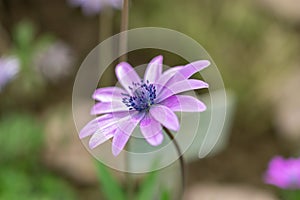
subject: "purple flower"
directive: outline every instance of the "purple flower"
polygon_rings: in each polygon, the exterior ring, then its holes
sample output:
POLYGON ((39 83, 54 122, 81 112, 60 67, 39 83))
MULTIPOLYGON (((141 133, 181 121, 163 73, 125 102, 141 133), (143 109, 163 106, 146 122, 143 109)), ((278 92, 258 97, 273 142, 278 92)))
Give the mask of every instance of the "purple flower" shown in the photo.
POLYGON ((71 73, 74 67, 75 58, 74 57, 74 53, 71 48, 66 43, 59 41, 53 43, 47 47, 39 51, 35 56, 33 62, 38 71, 40 71, 43 76, 50 81, 54 83, 56 83, 65 78, 71 75, 71 73))
POLYGON ((14 79, 17 74, 18 73, 20 69, 19 65, 19 61, 17 58, 13 57, 4 57, 0 58, 0 93, 6 85, 13 79, 14 79))
POLYGON ((270 162, 267 170, 264 176, 264 179, 265 183, 277 186, 278 187, 284 189, 300 189, 300 158, 296 159, 297 158, 293 158, 285 159, 279 156, 275 156, 270 162))
POLYGON ((123 4, 123 0, 68 0, 71 6, 78 6, 82 7, 83 13, 86 15, 94 15, 98 13, 103 9, 107 7, 112 7, 117 9, 121 9, 123 4))
POLYGON ((156 56, 148 65, 142 80, 130 64, 123 62, 117 65, 115 71, 118 79, 123 88, 117 87, 109 87, 96 89, 92 97, 99 102, 94 105, 91 111, 92 115, 101 115, 88 123, 81 131, 79 135, 82 138, 92 135, 89 141, 89 147, 92 149, 104 142, 112 138, 112 153, 116 156, 120 153, 125 146, 131 134, 138 124, 142 134, 148 143, 154 146, 160 145, 163 140, 162 126, 174 131, 178 131, 180 127, 178 119, 174 112, 180 111, 185 112, 201 112, 206 110, 206 105, 194 97, 186 95, 178 94, 195 89, 208 88, 208 84, 200 80, 189 79, 192 75, 210 65, 210 61, 204 60, 197 61, 187 65, 174 67, 162 72, 163 64, 163 56, 156 56))

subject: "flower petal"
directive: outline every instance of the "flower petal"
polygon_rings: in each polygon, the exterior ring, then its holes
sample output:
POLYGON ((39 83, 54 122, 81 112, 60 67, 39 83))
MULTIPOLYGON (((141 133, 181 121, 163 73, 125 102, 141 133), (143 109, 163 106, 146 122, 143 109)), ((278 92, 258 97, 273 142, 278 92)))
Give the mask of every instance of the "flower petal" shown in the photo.
POLYGON ((112 119, 112 115, 108 114, 107 114, 96 118, 91 121, 82 128, 79 134, 79 138, 81 139, 91 135, 95 133, 101 126, 100 126, 104 121, 104 123, 112 119))
POLYGON ((177 82, 188 79, 190 77, 197 72, 198 72, 207 67, 210 65, 210 61, 206 60, 199 60, 186 65, 175 74, 174 75, 168 82, 168 85, 170 85, 176 82, 177 82))
POLYGON ((206 82, 199 80, 191 79, 187 79, 189 80, 185 80, 177 82, 168 87, 164 87, 161 92, 157 95, 157 102, 160 102, 165 99, 171 96, 179 93, 197 89, 208 88, 209 86, 206 82))
POLYGON ((115 133, 115 136, 113 137, 112 144, 112 152, 114 156, 116 156, 120 154, 120 153, 124 148, 129 139, 130 135, 129 135, 125 133, 121 130, 117 129, 115 133))
POLYGON ((196 98, 191 96, 185 95, 175 95, 168 98, 161 102, 159 103, 169 108, 173 111, 188 112, 202 112, 206 110, 206 105, 202 102, 196 98))
POLYGON ((120 122, 120 121, 124 120, 134 113, 134 111, 127 111, 123 112, 118 112, 110 114, 106 114, 96 118, 91 121, 81 130, 79 135, 80 139, 89 136, 93 134, 98 130, 100 129, 104 129, 110 126, 120 122))
MULTIPOLYGON (((164 86, 174 75, 175 74, 181 69, 185 66, 175 66, 177 67, 173 67, 167 70, 162 74, 158 80, 157 79, 156 85, 164 86)), ((159 89, 158 92, 160 91, 159 89)))
POLYGON ((167 107, 162 105, 154 105, 156 106, 152 106, 150 110, 150 113, 156 121, 157 121, 167 128, 172 129, 170 130, 178 131, 180 127, 179 122, 177 117, 173 111, 167 107))
POLYGON ((176 67, 172 67, 167 70, 163 72, 162 77, 159 79, 166 79, 170 78, 174 75, 180 70, 185 67, 183 66, 174 66, 176 67))
POLYGON ((153 83, 157 81, 161 75, 162 74, 163 60, 163 56, 160 55, 152 59, 146 69, 144 77, 144 81, 150 81, 148 82, 153 83))
POLYGON ((124 111, 128 111, 129 109, 123 102, 119 101, 114 101, 112 102, 101 102, 97 103, 92 107, 91 112, 92 115, 96 115, 108 113, 124 111))
POLYGON ((180 74, 186 79, 190 77, 197 72, 198 72, 202 70, 210 65, 210 61, 206 60, 198 60, 200 61, 196 61, 186 65, 186 66, 179 71, 180 74))
POLYGON ((124 90, 118 87, 104 87, 106 88, 102 88, 96 89, 92 97, 94 99, 103 102, 120 101, 122 101, 122 98, 125 97, 121 94, 125 94, 128 93, 124 90))
POLYGON ((138 113, 137 111, 137 114, 132 115, 130 119, 128 120, 123 121, 117 124, 117 128, 115 134, 114 138, 113 136, 112 147, 112 152, 114 156, 116 156, 122 151, 126 144, 130 136, 137 125, 144 116, 144 113, 138 113))
POLYGON ((133 85, 132 84, 133 82, 136 83, 140 83, 141 79, 134 69, 131 65, 125 62, 120 62, 116 67, 115 72, 119 82, 124 88, 126 90, 130 93, 131 93, 131 90, 128 88, 133 85))
POLYGON ((162 128, 160 123, 154 119, 151 115, 146 115, 141 121, 140 125, 140 129, 144 137, 148 143, 154 146, 157 146, 161 144, 163 140, 162 128))
POLYGON ((94 149, 94 148, 108 140, 113 137, 117 127, 116 125, 114 125, 107 127, 108 128, 98 130, 90 139, 89 141, 89 145, 90 149, 94 149))

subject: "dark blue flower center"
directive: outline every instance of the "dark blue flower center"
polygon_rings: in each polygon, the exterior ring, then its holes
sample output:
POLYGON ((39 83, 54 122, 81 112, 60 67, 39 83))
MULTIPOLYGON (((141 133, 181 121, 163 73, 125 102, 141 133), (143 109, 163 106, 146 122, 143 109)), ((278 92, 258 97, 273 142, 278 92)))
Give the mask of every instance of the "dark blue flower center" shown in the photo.
POLYGON ((142 111, 148 111, 153 104, 156 97, 156 89, 154 85, 149 83, 149 81, 148 81, 145 83, 142 79, 140 83, 132 83, 133 87, 129 87, 129 88, 132 92, 132 96, 131 96, 128 94, 123 94, 121 95, 125 96, 122 100, 123 103, 128 107, 129 107, 129 110, 133 110, 134 109, 141 112, 142 111))

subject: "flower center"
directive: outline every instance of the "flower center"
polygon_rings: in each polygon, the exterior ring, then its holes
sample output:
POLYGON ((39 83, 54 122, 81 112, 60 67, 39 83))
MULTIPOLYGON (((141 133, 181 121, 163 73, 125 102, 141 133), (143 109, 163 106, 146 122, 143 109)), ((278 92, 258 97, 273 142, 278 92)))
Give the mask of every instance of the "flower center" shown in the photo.
POLYGON ((142 111, 148 111, 152 104, 153 106, 154 102, 154 101, 156 97, 156 89, 154 85, 153 84, 149 84, 149 80, 145 83, 142 79, 140 83, 132 83, 133 87, 129 87, 130 90, 133 91, 131 96, 128 94, 123 94, 121 95, 125 96, 122 100, 123 103, 128 107, 129 107, 129 110, 133 110, 134 109, 141 112, 142 111))

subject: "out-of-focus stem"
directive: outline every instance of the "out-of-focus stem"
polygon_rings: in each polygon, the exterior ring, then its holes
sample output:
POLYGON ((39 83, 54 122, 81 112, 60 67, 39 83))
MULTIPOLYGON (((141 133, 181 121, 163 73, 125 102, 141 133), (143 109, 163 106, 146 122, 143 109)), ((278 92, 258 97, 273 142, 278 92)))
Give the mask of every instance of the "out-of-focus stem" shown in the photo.
POLYGON ((99 42, 101 42, 107 38, 108 37, 112 35, 112 28, 113 28, 112 24, 113 12, 111 8, 109 7, 108 7, 99 13, 99 42))
MULTIPOLYGON (((112 8, 108 7, 99 13, 99 43, 100 43, 112 35, 113 25, 112 27, 113 13, 112 8)), ((107 68, 106 71, 106 75, 101 77, 101 86, 107 86, 112 85, 114 84, 113 79, 114 81, 114 69, 112 68, 107 68)), ((101 55, 99 57, 99 63, 100 67, 107 67, 103 65, 101 57, 102 57, 106 56, 109 59, 113 54, 113 44, 111 44, 108 50, 107 48, 105 52, 100 52, 101 55)))
MULTIPOLYGON (((127 34, 128 27, 129 11, 129 0, 123 0, 123 6, 121 16, 121 23, 120 32, 121 32, 119 40, 119 54, 122 55, 119 59, 119 62, 126 62, 127 60, 127 45, 128 41, 127 34)), ((127 172, 126 175, 127 182, 126 186, 128 197, 130 200, 134 198, 134 179, 131 173, 129 172, 127 172)), ((128 157, 126 157, 125 160, 126 167, 128 171, 130 170, 130 162, 128 159, 128 157)), ((128 141, 127 146, 127 151, 130 152, 130 141, 128 141)))
POLYGON ((179 157, 180 168, 182 185, 182 192, 180 200, 183 196, 185 187, 185 169, 183 155, 180 149, 179 145, 173 135, 170 131, 170 130, 165 127, 163 127, 164 130, 170 139, 173 143, 177 152, 177 153, 179 157))
POLYGON ((127 34, 128 27, 129 13, 129 0, 124 0, 123 2, 122 17, 121 22, 121 26, 120 31, 121 31, 119 47, 119 52, 121 53, 125 53, 120 58, 120 62, 125 61, 123 62, 127 61, 127 45, 128 41, 127 34))

